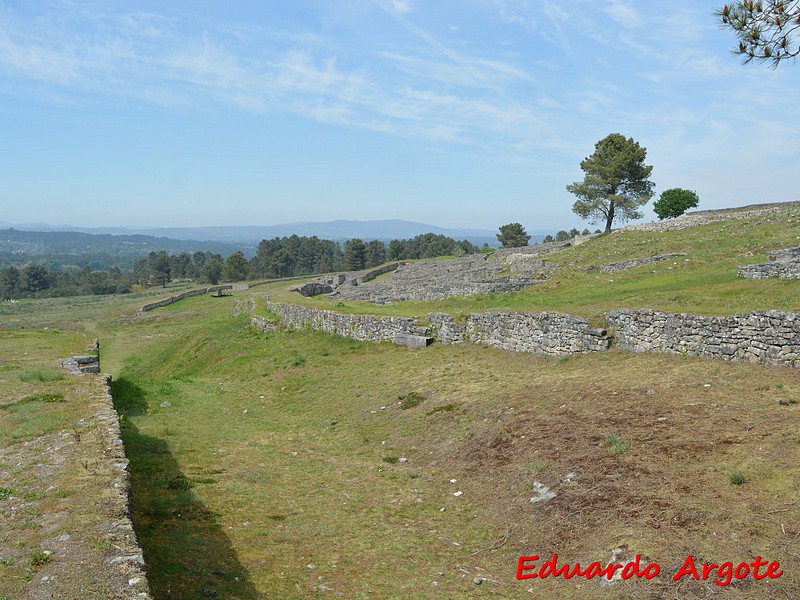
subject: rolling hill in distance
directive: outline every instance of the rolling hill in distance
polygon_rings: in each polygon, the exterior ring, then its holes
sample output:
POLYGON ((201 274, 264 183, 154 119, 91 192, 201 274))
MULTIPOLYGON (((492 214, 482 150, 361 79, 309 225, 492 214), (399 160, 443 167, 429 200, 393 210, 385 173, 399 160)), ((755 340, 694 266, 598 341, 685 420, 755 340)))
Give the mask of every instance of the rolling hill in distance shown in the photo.
MULTIPOLYGON (((406 240, 425 233, 447 236, 458 241, 466 239, 476 246, 499 246, 495 233, 489 230, 446 228, 422 223, 399 220, 355 221, 340 220, 328 222, 305 222, 263 226, 223 226, 144 228, 122 227, 86 227, 40 223, 16 224, 0 221, 0 266, 9 265, 21 267, 31 261, 71 267, 105 270, 115 265, 122 269, 131 269, 137 261, 147 256, 150 252, 162 250, 174 255, 183 253, 208 252, 219 254, 225 259, 236 251, 241 251, 248 260, 254 256, 261 241, 292 236, 313 237, 331 240, 343 247, 346 240, 357 237, 367 241, 378 239, 387 244, 394 239, 406 240)), ((533 235, 530 242, 534 244, 542 240, 544 235, 533 235)))
POLYGON ((351 220, 338 220, 327 222, 300 222, 270 225, 186 227, 142 228, 132 227, 82 227, 70 225, 53 225, 40 223, 24 224, 15 224, 0 222, 0 228, 12 228, 28 231, 70 231, 94 234, 129 235, 143 235, 180 240, 214 241, 238 244, 257 244, 260 240, 293 235, 304 236, 315 236, 326 239, 343 240, 358 237, 362 239, 381 239, 387 241, 394 239, 404 239, 428 232, 444 235, 458 239, 479 239, 496 243, 495 231, 479 229, 447 228, 416 222, 395 219, 363 221, 351 220))

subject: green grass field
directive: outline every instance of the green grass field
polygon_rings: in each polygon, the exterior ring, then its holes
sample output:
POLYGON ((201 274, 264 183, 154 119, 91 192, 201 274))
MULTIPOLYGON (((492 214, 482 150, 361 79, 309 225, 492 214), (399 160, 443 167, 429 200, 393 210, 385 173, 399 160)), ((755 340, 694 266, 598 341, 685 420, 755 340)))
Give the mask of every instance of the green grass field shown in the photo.
MULTIPOLYGON (((246 296, 239 292, 232 298, 194 297, 126 321, 142 297, 28 302, 0 308, 0 317, 15 328, 0 331, 0 344, 31 353, 1 374, 6 399, 55 392, 63 382, 47 379, 54 358, 82 349, 86 334, 100 338, 103 370, 113 374, 113 391, 132 472, 136 530, 148 564, 148 576, 155 598, 296 598, 326 596, 353 598, 493 597, 524 598, 706 598, 710 589, 731 598, 791 598, 800 593, 800 432, 797 427, 800 377, 795 369, 730 364, 676 356, 638 355, 618 351, 561 359, 509 353, 475 345, 440 346, 414 351, 388 344, 364 343, 311 331, 253 332, 245 317, 230 318, 233 302, 246 296), (516 581, 518 557, 558 553, 562 562, 607 562, 618 547, 661 565, 662 574, 652 580, 636 579, 607 588, 581 578, 516 581), (778 580, 745 581, 723 588, 710 581, 670 580, 689 553, 700 562, 753 561, 757 555, 780 562, 784 572, 778 580), (542 483, 557 495, 547 502, 533 502, 542 483), (64 334, 41 329, 59 322, 64 334)), ((544 284, 517 293, 381 306, 350 302, 334 310, 420 316, 439 309, 455 314, 484 310, 558 310, 600 319, 604 311, 627 306, 712 314, 796 307, 798 283, 737 280, 735 265, 766 260, 766 251, 796 244, 798 222, 729 222, 668 233, 624 233, 603 237, 550 257, 567 266, 544 284), (608 276, 581 267, 666 252, 686 252, 686 257, 608 276)), ((53 403, 32 401, 0 416, 20 415, 3 437, 6 445, 52 419, 53 403)), ((321 298, 303 299, 283 283, 265 287, 273 298, 333 308, 321 298)))

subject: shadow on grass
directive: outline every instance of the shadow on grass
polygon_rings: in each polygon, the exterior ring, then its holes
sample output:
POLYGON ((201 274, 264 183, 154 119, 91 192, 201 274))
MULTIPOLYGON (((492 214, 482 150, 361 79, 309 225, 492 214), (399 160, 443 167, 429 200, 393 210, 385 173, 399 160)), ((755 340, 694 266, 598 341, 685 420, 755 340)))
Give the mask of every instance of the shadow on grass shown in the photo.
MULTIPOLYGON (((218 515, 207 508, 192 494, 193 483, 180 469, 165 440, 146 435, 124 418, 122 432, 126 454, 130 461, 133 502, 133 524, 140 545, 143 549, 148 579, 154 598, 216 598, 255 599, 259 597, 246 570, 238 561, 236 551, 218 523, 218 515)), ((110 383, 117 412, 128 417, 145 414, 148 405, 143 390, 132 381, 123 377, 110 383)))

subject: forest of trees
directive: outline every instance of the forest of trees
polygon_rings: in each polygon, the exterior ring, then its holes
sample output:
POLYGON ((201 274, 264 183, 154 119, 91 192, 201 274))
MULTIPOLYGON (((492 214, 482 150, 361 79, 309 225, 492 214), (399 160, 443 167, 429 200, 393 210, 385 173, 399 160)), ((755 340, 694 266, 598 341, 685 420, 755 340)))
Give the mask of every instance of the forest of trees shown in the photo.
POLYGON ((480 252, 479 248, 468 241, 457 241, 442 235, 426 233, 407 240, 392 240, 388 245, 380 240, 365 241, 356 238, 348 241, 343 249, 334 241, 295 235, 261 241, 255 255, 248 260, 241 251, 232 252, 226 259, 219 253, 204 251, 171 253, 166 250, 151 251, 126 270, 114 265, 107 269, 77 268, 71 262, 68 267, 52 259, 39 262, 29 261, 24 265, 6 264, 0 268, 0 299, 129 293, 134 287, 163 286, 173 281, 187 281, 213 284, 251 279, 267 279, 319 274, 328 272, 363 269, 379 265, 389 260, 421 259, 447 255, 457 256, 480 252))

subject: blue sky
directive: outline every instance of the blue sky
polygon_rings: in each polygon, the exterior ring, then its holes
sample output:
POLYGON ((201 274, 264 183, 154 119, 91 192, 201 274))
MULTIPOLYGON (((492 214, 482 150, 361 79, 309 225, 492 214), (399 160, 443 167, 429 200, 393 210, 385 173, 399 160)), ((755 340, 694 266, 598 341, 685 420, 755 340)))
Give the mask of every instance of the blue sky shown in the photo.
POLYGON ((443 226, 489 228, 516 220, 532 231, 588 226, 570 211, 574 199, 564 187, 584 177, 578 165, 604 136, 617 131, 647 147, 657 194, 673 186, 697 190, 703 209, 798 199, 797 180, 800 151, 800 65, 743 65, 730 52, 736 40, 717 26, 713 13, 721 2, 694 0, 672 2, 511 0, 202 0, 182 1, 0 0, 0 221, 134 226, 266 225, 284 222, 400 218, 443 226))

